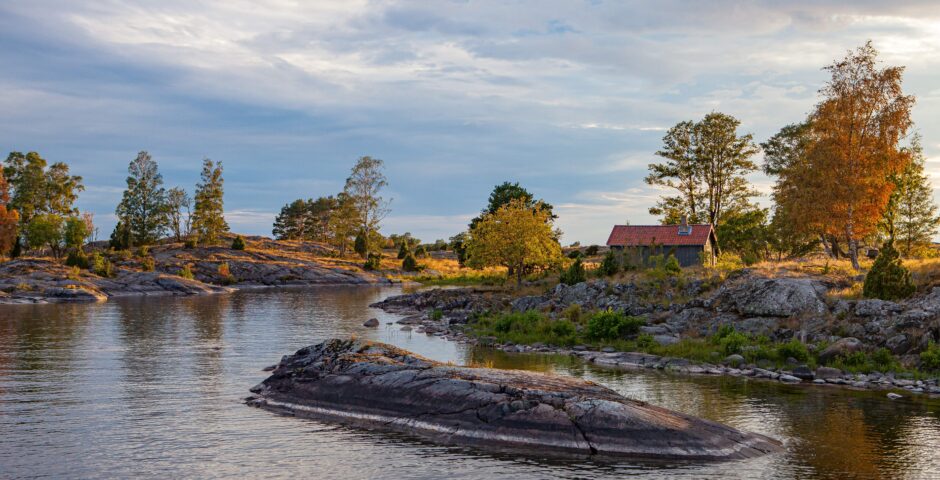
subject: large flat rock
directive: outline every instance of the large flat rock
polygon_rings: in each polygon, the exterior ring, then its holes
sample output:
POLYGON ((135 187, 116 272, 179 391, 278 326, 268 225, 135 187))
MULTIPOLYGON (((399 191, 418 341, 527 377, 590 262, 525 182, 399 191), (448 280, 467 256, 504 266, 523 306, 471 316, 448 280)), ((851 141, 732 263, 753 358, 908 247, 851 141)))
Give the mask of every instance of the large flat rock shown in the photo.
POLYGON ((782 449, 780 442, 762 435, 743 432, 724 425, 628 399, 603 386, 576 378, 521 371, 462 367, 439 363, 383 343, 334 339, 284 357, 271 376, 254 388, 247 404, 284 413, 381 430, 406 432, 440 442, 491 448, 508 448, 545 453, 662 459, 701 459, 716 460, 750 458, 782 449))

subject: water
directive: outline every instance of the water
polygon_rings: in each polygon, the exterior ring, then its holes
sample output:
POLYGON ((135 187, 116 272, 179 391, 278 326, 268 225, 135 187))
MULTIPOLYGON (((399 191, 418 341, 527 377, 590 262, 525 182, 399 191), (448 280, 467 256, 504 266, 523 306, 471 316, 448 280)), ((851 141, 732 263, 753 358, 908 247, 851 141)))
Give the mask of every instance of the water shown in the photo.
POLYGON ((890 401, 881 393, 800 387, 727 378, 673 376, 648 372, 621 372, 595 368, 566 357, 508 354, 463 346, 420 334, 400 331, 393 316, 368 308, 368 304, 398 291, 376 288, 324 288, 277 291, 241 292, 233 295, 187 298, 133 299, 87 305, 0 306, 0 478, 155 478, 279 477, 428 479, 495 478, 616 478, 628 476, 663 478, 940 478, 940 401, 921 397, 890 401), (787 452, 739 462, 660 465, 557 460, 433 445, 407 436, 377 433, 277 415, 242 404, 249 388, 267 376, 261 369, 300 347, 331 337, 357 335, 391 343, 441 361, 554 372, 586 378, 606 385, 630 397, 779 438, 787 443, 787 452), (381 320, 379 329, 365 329, 360 323, 373 316, 381 320))

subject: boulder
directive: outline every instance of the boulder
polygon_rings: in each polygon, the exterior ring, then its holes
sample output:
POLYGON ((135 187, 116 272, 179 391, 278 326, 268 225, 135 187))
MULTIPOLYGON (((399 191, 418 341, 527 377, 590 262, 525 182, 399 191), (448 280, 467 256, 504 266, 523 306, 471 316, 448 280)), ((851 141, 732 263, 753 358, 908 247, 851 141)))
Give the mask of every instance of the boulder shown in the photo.
POLYGON ((367 327, 372 328, 378 327, 380 322, 375 318, 370 318, 370 319, 364 322, 363 326, 367 327))
POLYGON ((730 309, 745 317, 788 317, 800 315, 818 315, 827 313, 828 309, 824 297, 826 289, 820 282, 806 278, 765 278, 749 276, 741 280, 724 285, 720 288, 713 303, 724 309, 730 309))
POLYGON ((607 388, 578 378, 512 370, 461 367, 435 362, 389 345, 358 340, 333 339, 318 345, 306 347, 283 359, 270 377, 251 389, 256 395, 248 399, 247 404, 291 415, 338 422, 370 429, 403 432, 442 443, 470 445, 490 449, 516 449, 541 455, 550 454, 628 458, 721 460, 749 458, 783 450, 780 441, 629 399, 607 388))
POLYGON ((802 380, 811 381, 815 379, 815 373, 808 366, 804 365, 800 365, 792 370, 792 376, 796 377, 802 380))
POLYGON ((744 357, 738 354, 733 354, 726 357, 725 358, 722 363, 727 365, 736 366, 743 364, 745 361, 744 357))
POLYGON ((841 378, 842 374, 841 370, 836 368, 821 366, 816 369, 815 374, 816 379, 826 380, 833 379, 841 378))
POLYGON ((837 357, 861 350, 864 348, 864 344, 858 339, 851 337, 845 337, 847 338, 842 338, 826 348, 819 354, 819 360, 824 363, 827 363, 833 360, 837 357))

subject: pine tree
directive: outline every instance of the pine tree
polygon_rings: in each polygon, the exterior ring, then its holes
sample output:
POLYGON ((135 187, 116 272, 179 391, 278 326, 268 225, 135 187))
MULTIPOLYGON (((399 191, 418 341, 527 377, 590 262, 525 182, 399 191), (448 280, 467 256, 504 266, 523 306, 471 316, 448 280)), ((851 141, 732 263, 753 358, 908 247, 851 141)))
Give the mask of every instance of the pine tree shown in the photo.
POLYGON ((223 170, 221 162, 215 163, 206 157, 203 162, 203 169, 201 175, 201 183, 197 185, 192 223, 192 228, 200 244, 210 245, 215 244, 219 241, 221 235, 229 231, 229 227, 224 218, 223 189, 223 180, 222 176, 223 170))
POLYGON ((146 151, 141 151, 134 160, 130 162, 128 169, 129 175, 126 179, 127 186, 122 199, 116 210, 116 216, 128 227, 130 234, 130 246, 151 244, 160 238, 165 233, 168 222, 168 212, 166 191, 163 187, 162 175, 158 171, 157 164, 146 151))
POLYGON ((938 209, 933 200, 933 191, 928 178, 924 171, 925 160, 919 134, 913 138, 911 145, 906 151, 911 158, 905 169, 898 174, 891 176, 891 181, 894 185, 894 190, 888 202, 884 217, 883 227, 888 236, 893 239, 905 257, 913 256, 924 251, 937 231, 940 224, 938 209))
POLYGON ((872 267, 866 276, 863 288, 863 295, 867 298, 878 298, 884 300, 900 300, 910 297, 916 290, 911 274, 901 263, 899 252, 894 247, 893 242, 889 241, 881 250, 872 267))

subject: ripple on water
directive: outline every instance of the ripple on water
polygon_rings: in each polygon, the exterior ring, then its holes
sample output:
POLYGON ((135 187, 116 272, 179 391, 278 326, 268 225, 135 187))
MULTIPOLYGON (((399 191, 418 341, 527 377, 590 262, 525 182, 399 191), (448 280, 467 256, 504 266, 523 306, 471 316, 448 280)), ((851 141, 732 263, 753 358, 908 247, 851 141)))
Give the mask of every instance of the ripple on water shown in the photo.
POLYGON ((214 478, 240 476, 342 478, 620 478, 833 478, 860 477, 927 478, 940 475, 938 401, 913 398, 891 403, 878 393, 806 388, 729 378, 686 377, 643 371, 618 371, 594 368, 567 357, 514 355, 462 346, 386 324, 397 317, 370 309, 367 305, 398 290, 366 287, 261 291, 198 298, 126 299, 99 305, 0 306, 0 476, 64 478, 165 477, 214 478), (557 461, 532 455, 502 454, 429 444, 404 435, 371 432, 276 415, 242 405, 248 389, 266 376, 260 369, 301 347, 332 337, 354 335, 385 341, 437 360, 536 370, 581 377, 607 385, 624 395, 783 439, 789 448, 785 453, 744 461, 719 464, 648 464, 629 462, 607 464, 584 460, 557 461), (361 321, 374 316, 381 321, 377 329, 362 328, 361 321))

